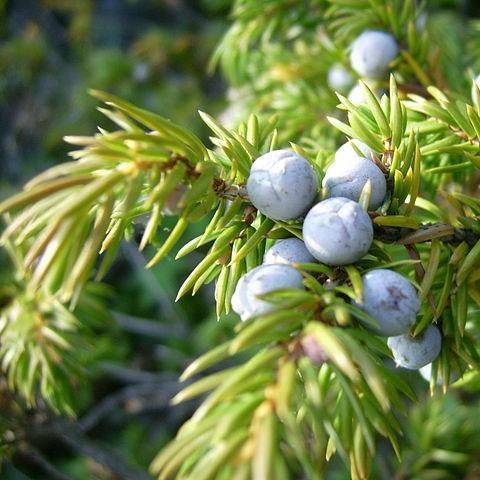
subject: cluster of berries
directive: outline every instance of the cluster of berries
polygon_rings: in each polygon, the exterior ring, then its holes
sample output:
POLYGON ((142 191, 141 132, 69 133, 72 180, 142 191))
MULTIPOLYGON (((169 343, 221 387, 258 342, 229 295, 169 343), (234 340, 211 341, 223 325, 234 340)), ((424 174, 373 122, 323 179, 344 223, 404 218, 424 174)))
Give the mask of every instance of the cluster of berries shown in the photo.
MULTIPOLYGON (((302 276, 294 266, 299 263, 319 262, 332 266, 340 266, 355 263, 368 252, 373 240, 373 226, 369 215, 357 202, 368 180, 371 185, 370 209, 378 209, 384 201, 386 193, 385 176, 375 162, 375 155, 367 145, 355 140, 355 147, 350 143, 343 145, 336 153, 334 161, 325 172, 323 185, 327 198, 315 204, 319 188, 315 171, 306 159, 289 149, 272 151, 261 156, 253 163, 246 187, 251 202, 260 212, 271 219, 286 221, 303 217, 303 241, 297 238, 289 238, 278 241, 265 254, 263 264, 246 273, 239 281, 232 299, 232 308, 244 320, 274 311, 276 307, 261 296, 279 289, 303 289, 302 276)), ((431 363, 439 354, 441 347, 441 334, 437 327, 430 325, 422 335, 412 339, 408 332, 415 323, 420 304, 416 290, 407 278, 393 271, 385 269, 373 269, 363 275, 363 301, 354 304, 377 321, 375 333, 388 337, 388 344, 398 365, 410 369, 419 369, 431 363)))

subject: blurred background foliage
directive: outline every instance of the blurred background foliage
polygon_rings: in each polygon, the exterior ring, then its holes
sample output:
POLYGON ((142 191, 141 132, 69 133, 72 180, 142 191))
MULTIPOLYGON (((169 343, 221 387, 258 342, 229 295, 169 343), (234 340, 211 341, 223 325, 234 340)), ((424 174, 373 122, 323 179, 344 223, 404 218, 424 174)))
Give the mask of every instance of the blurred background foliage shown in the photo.
MULTIPOLYGON (((101 89, 126 98, 138 105, 174 119, 206 138, 206 130, 197 113, 198 109, 218 113, 224 106, 225 84, 218 75, 208 75, 205 66, 227 23, 228 2, 216 1, 207 2, 166 0, 15 0, 0 3, 0 142, 2 155, 0 161, 0 197, 4 197, 35 174, 54 164, 65 161, 69 148, 61 138, 67 134, 91 134, 104 119, 96 110, 97 102, 86 93, 89 88, 101 89)), ((193 257, 182 262, 164 261, 161 268, 145 271, 145 259, 133 246, 125 245, 101 292, 110 310, 110 321, 94 326, 93 340, 78 363, 91 366, 74 402, 78 421, 54 419, 41 404, 34 412, 9 394, 4 379, 0 380, 1 419, 0 424, 2 467, 0 478, 16 479, 95 478, 148 478, 147 467, 154 455, 192 411, 193 405, 172 409, 167 404, 177 390, 178 374, 192 358, 227 338, 231 325, 227 322, 218 325, 209 299, 212 292, 206 291, 177 305, 173 303, 177 287, 198 259, 193 257)), ((6 256, 0 256, 0 302, 7 302, 15 283, 6 256)))
MULTIPOLYGON (((0 0, 0 194, 2 198, 41 170, 65 160, 68 149, 61 137, 70 134, 92 134, 100 120, 95 101, 87 93, 89 87, 107 91, 189 127, 205 139, 208 133, 198 117, 197 109, 224 116, 225 123, 262 98, 264 111, 299 107, 284 101, 278 84, 285 84, 290 101, 307 102, 311 101, 287 86, 295 72, 282 70, 273 51, 268 65, 261 65, 271 76, 252 70, 253 79, 229 78, 238 87, 247 82, 256 93, 236 90, 227 92, 226 82, 217 74, 207 73, 207 65, 229 22, 230 0, 0 0), (239 97, 246 99, 240 109, 234 106, 239 97), (232 104, 225 110, 228 96, 232 104)), ((217 323, 213 308, 213 290, 204 288, 194 297, 185 297, 178 305, 173 303, 178 286, 201 257, 193 255, 173 263, 174 253, 156 269, 144 270, 145 260, 133 245, 123 245, 120 256, 100 290, 108 309, 85 301, 83 316, 92 332, 91 343, 79 363, 88 369, 74 402, 76 419, 55 416, 41 403, 33 410, 8 391, 5 379, 0 378, 0 455, 3 460, 0 479, 148 479, 148 463, 195 408, 193 402, 170 408, 169 401, 178 390, 177 376, 192 359, 231 337, 233 319, 217 323), (104 321, 94 322, 99 313, 104 321)), ((399 469, 389 450, 380 448, 374 471, 377 478, 411 479, 480 478, 480 426, 478 414, 478 385, 471 385, 472 394, 451 392, 428 399, 425 386, 415 373, 406 373, 410 381, 418 381, 420 401, 407 420, 403 464, 399 469)), ((431 9, 439 11, 429 22, 444 50, 443 60, 448 62, 462 55, 462 45, 466 40, 458 16, 479 13, 479 2, 441 0, 428 2, 431 9)), ((16 283, 6 258, 0 255, 0 306, 8 302, 16 283)), ((334 462, 329 479, 349 478, 343 466, 334 462)), ((467 81, 467 77, 451 69, 451 82, 467 81)), ((469 61, 473 72, 480 70, 480 54, 469 61)), ((202 231, 202 224, 191 227, 190 238, 202 231)), ((312 76, 318 73, 314 64, 305 66, 312 76)), ((334 96, 319 100, 336 104, 334 96)), ((284 131, 295 137, 286 124, 284 131)))

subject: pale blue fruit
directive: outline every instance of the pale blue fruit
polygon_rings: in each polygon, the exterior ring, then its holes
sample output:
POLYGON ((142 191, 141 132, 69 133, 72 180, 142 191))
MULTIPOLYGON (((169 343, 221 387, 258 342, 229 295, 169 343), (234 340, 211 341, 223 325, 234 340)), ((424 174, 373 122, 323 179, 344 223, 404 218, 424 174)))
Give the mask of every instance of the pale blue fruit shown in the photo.
POLYGON ((303 215, 311 205, 317 195, 318 185, 315 172, 308 161, 290 149, 270 151, 256 159, 252 166, 246 187, 251 202, 259 211, 271 219, 280 220, 293 220, 303 215))
POLYGON ((399 47, 394 37, 390 34, 385 32, 372 30, 363 32, 353 43, 351 48, 350 61, 352 67, 359 75, 368 79, 382 79, 388 71, 389 65, 399 54, 399 47))
POLYGON ((371 190, 369 206, 369 209, 374 210, 378 209, 382 204, 385 198, 387 186, 385 177, 383 173, 377 165, 373 161, 355 155, 347 161, 343 160, 335 161, 327 168, 322 184, 327 193, 327 197, 343 197, 348 198, 354 201, 358 201, 366 183, 370 181, 371 190))
MULTIPOLYGON (((350 102, 355 105, 361 105, 367 103, 367 98, 361 85, 358 82, 349 92, 347 97, 350 102)), ((383 89, 376 88, 372 85, 369 85, 370 90, 373 92, 375 96, 379 99, 386 93, 383 89)))
POLYGON ((367 99, 365 95, 364 91, 360 84, 357 84, 349 91, 347 99, 354 105, 361 105, 367 103, 367 99))
POLYGON ((420 308, 420 301, 416 291, 411 282, 405 277, 394 271, 386 269, 374 269, 362 276, 363 292, 363 299, 362 303, 355 303, 356 306, 367 313, 377 321, 378 325, 375 330, 379 335, 392 336, 406 334, 415 323, 417 314, 420 308))
POLYGON ((317 204, 308 212, 303 225, 303 238, 308 250, 316 259, 325 264, 335 266, 344 265, 356 262, 367 253, 373 240, 373 227, 369 215, 361 208, 359 204, 349 199, 341 197, 335 197, 323 201, 317 204))
POLYGON ((301 274, 294 268, 288 265, 280 264, 272 264, 258 266, 240 278, 231 300, 232 309, 239 315, 243 321, 255 316, 268 313, 276 309, 275 305, 259 298, 262 295, 276 290, 293 288, 298 289, 304 289, 301 274))
POLYGON ((281 264, 304 263, 315 262, 316 260, 310 253, 306 247, 304 242, 297 238, 288 238, 277 241, 272 247, 268 249, 264 256, 263 264, 281 264))
MULTIPOLYGON (((432 377, 432 364, 430 363, 419 369, 420 375, 428 382, 430 382, 432 377)), ((456 371, 451 370, 450 373, 450 379, 448 383, 451 384, 455 382, 460 378, 460 374, 456 371)), ((436 384, 439 386, 444 384, 443 378, 440 371, 437 371, 437 375, 436 384)))
POLYGON ((351 139, 340 146, 337 150, 335 154, 334 161, 349 162, 352 158, 361 157, 373 160, 374 152, 368 145, 361 141, 357 139, 351 139), (358 149, 361 154, 361 156, 357 151, 358 149))
POLYGON ((434 361, 440 353, 442 341, 440 330, 435 325, 429 325, 422 334, 414 338, 409 335, 402 335, 389 337, 387 343, 393 355, 395 361, 397 365, 408 369, 417 370, 434 361))
POLYGON ((354 79, 352 75, 343 65, 339 64, 335 64, 329 69, 327 78, 328 84, 333 90, 342 93, 349 90, 348 89, 353 85, 354 79))

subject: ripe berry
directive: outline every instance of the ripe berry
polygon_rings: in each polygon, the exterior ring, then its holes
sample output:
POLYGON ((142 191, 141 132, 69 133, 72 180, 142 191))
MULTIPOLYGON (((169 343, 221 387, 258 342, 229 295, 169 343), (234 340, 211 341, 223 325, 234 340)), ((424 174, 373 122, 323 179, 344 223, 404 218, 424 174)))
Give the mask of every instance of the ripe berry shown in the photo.
MULTIPOLYGON (((349 92, 347 97, 350 102, 355 105, 367 104, 367 98, 361 85, 357 83, 349 92)), ((374 88, 373 86, 369 86, 371 90, 379 100, 387 92, 383 89, 374 88)))
POLYGON ((261 156, 253 163, 246 187, 251 202, 259 211, 271 219, 280 220, 292 220, 298 218, 306 212, 316 197, 318 186, 315 172, 308 161, 290 149, 272 151, 261 156))
POLYGON ((321 347, 316 339, 313 335, 307 335, 302 338, 301 343, 302 348, 305 356, 309 358, 313 364, 319 366, 328 361, 328 357, 326 353, 322 347, 321 347))
POLYGON ((357 139, 351 139, 339 147, 335 154, 334 161, 338 161, 349 162, 352 158, 357 157, 362 157, 373 161, 374 152, 368 145, 361 141, 357 139), (356 149, 360 151, 362 155, 358 154, 353 145, 355 145, 356 149))
POLYGON ((350 57, 351 66, 360 76, 370 79, 380 79, 384 77, 388 70, 390 64, 397 56, 399 52, 398 44, 395 39, 391 34, 380 31, 365 31, 353 42, 350 57))
POLYGON ((260 265, 241 277, 237 285, 231 301, 232 308, 241 318, 244 321, 254 316, 268 313, 276 309, 275 305, 259 298, 262 295, 277 290, 290 288, 303 289, 302 278, 301 274, 295 269, 289 265, 275 264, 269 265, 260 265))
POLYGON ((329 70, 327 78, 328 84, 332 90, 339 92, 343 92, 348 91, 352 84, 354 80, 351 74, 343 65, 339 64, 334 64, 329 70))
MULTIPOLYGON (((432 364, 430 363, 419 369, 420 374, 427 382, 431 382, 432 372, 432 364)), ((457 371, 451 370, 450 373, 450 379, 448 383, 451 384, 455 382, 455 381, 459 379, 460 375, 457 371)), ((444 385, 443 377, 440 371, 437 371, 437 375, 436 384, 439 385, 444 385)))
POLYGON ((402 335, 389 337, 387 343, 393 355, 395 362, 400 366, 409 369, 417 370, 434 361, 439 354, 441 349, 442 338, 439 329, 433 325, 429 325, 425 331, 419 336, 414 338, 409 335, 402 335))
POLYGON ((341 197, 335 197, 323 201, 317 204, 308 212, 303 225, 303 235, 305 244, 312 255, 319 261, 328 265, 339 266, 354 263, 367 253, 373 240, 373 229, 371 220, 367 213, 361 208, 359 204, 349 199, 341 197))
POLYGON ((349 92, 347 97, 350 102, 355 105, 359 105, 367 103, 367 100, 363 90, 360 84, 356 84, 349 92))
POLYGON ((417 16, 415 23, 416 29, 421 32, 425 30, 427 23, 427 15, 424 13, 421 14, 417 16))
POLYGON ((386 182, 384 174, 374 162, 365 158, 360 157, 355 153, 348 161, 342 160, 333 162, 327 169, 323 180, 322 185, 327 191, 328 197, 343 197, 348 198, 354 201, 358 201, 364 187, 368 180, 370 180, 371 186, 371 192, 369 208, 375 210, 381 206, 385 198, 386 192, 386 182))
POLYGON ((381 335, 392 336, 406 334, 415 322, 417 313, 420 307, 420 302, 416 290, 408 279, 401 275, 391 270, 383 269, 374 269, 362 276, 363 290, 363 302, 355 305, 378 321, 377 333, 381 335))
POLYGON ((301 263, 316 262, 315 258, 310 253, 307 249, 304 242, 297 238, 287 238, 276 242, 265 254, 263 264, 284 264, 301 263))
POLYGON ((228 103, 225 109, 218 115, 218 119, 223 126, 230 129, 237 127, 242 120, 248 115, 247 106, 249 98, 248 93, 245 89, 231 87, 227 89, 226 96, 228 103))

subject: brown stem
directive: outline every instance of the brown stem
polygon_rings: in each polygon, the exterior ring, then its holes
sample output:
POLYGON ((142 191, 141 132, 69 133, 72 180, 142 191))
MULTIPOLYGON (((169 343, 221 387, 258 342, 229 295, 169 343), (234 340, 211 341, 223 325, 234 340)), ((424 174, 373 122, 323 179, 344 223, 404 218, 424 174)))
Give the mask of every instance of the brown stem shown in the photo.
POLYGON ((420 228, 416 229, 401 227, 390 227, 374 225, 374 232, 375 238, 387 243, 397 243, 405 245, 428 242, 434 239, 438 239, 444 243, 455 245, 465 242, 472 248, 480 239, 480 235, 472 230, 464 228, 455 228, 450 225, 441 223, 422 225, 420 228))
POLYGON ((213 181, 213 189, 218 196, 230 200, 234 200, 237 196, 248 201, 248 194, 245 185, 228 184, 225 180, 216 177, 213 181))
POLYGON ((48 440, 53 439, 67 447, 77 454, 84 456, 107 469, 111 473, 113 477, 126 480, 149 480, 150 478, 144 471, 127 463, 115 452, 99 446, 84 435, 78 427, 72 422, 61 419, 56 419, 50 423, 43 425, 37 425, 29 429, 28 434, 28 442, 39 446, 48 440))
MULTIPOLYGON (((480 239, 480 234, 471 229, 465 228, 455 228, 451 225, 444 223, 431 223, 423 225, 417 229, 402 227, 394 227, 374 225, 374 234, 375 238, 386 243, 397 243, 406 245, 429 242, 436 239, 448 244, 455 245, 465 242, 472 248, 480 239)), ((244 185, 229 184, 223 180, 216 178, 213 183, 213 187, 216 194, 220 197, 232 200, 239 197, 249 202, 248 194, 244 185)), ((369 212, 372 218, 378 215, 376 212, 369 212)))
POLYGON ((398 83, 398 88, 402 93, 409 94, 411 93, 416 94, 428 99, 428 98, 432 98, 431 96, 425 87, 420 84, 406 83, 400 83, 399 85, 398 83))
POLYGON ((15 456, 19 458, 19 462, 22 466, 26 464, 35 467, 38 473, 42 472, 51 480, 71 480, 71 477, 65 474, 50 462, 38 449, 31 445, 21 445, 17 451, 15 456))

